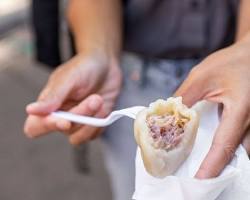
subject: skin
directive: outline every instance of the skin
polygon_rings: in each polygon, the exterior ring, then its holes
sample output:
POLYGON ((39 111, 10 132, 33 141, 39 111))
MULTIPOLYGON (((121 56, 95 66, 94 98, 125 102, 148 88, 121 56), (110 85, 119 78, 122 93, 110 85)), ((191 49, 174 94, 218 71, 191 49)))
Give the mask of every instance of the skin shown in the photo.
POLYGON ((101 132, 100 128, 73 124, 67 121, 49 116, 50 113, 57 110, 65 110, 73 113, 98 117, 103 117, 110 113, 113 107, 120 90, 122 78, 119 63, 119 55, 121 39, 121 6, 118 0, 100 0, 97 2, 87 1, 71 0, 68 9, 68 18, 76 40, 77 48, 77 55, 69 61, 61 66, 51 74, 47 84, 41 92, 36 102, 27 106, 26 109, 28 116, 24 126, 24 131, 28 137, 32 138, 44 135, 54 131, 60 131, 68 135, 70 143, 76 145, 94 138, 101 132))
POLYGON ((215 177, 219 175, 224 168, 231 160, 238 145, 242 142, 248 153, 250 153, 250 105, 249 101, 250 97, 250 32, 248 32, 250 29, 249 23, 250 19, 250 1, 241 1, 237 39, 236 43, 229 47, 216 52, 207 57, 203 62, 194 67, 187 78, 176 92, 175 96, 182 96, 185 104, 190 106, 203 99, 222 104, 222 110, 221 121, 216 131, 210 150, 202 163, 196 175, 196 178, 202 179, 215 177))
MULTIPOLYGON (((73 59, 58 68, 51 76, 48 82, 35 103, 28 105, 26 109, 28 114, 24 129, 27 136, 32 137, 36 137, 47 134, 52 131, 58 130, 68 134, 71 144, 79 144, 94 138, 100 133, 100 129, 88 126, 81 126, 73 124, 67 121, 56 119, 49 116, 49 113, 59 109, 66 110, 75 113, 86 115, 103 117, 111 111, 120 90, 121 82, 121 74, 119 66, 119 57, 121 38, 121 6, 119 0, 101 0, 96 3, 89 0, 82 1, 76 0, 71 0, 69 6, 68 16, 71 27, 75 35, 78 53, 73 59)), ((191 106, 199 100, 204 99, 219 103, 223 106, 222 111, 221 121, 214 138, 212 146, 195 177, 202 179, 214 177, 220 174, 227 163, 231 160, 238 145, 242 142, 250 153, 250 134, 247 134, 250 123, 250 81, 250 31, 249 23, 250 19, 250 4, 249 0, 242 0, 240 9, 238 33, 237 34, 237 42, 229 47, 216 52, 209 56, 192 70, 187 78, 176 92, 176 96, 183 96, 184 103, 191 106)))

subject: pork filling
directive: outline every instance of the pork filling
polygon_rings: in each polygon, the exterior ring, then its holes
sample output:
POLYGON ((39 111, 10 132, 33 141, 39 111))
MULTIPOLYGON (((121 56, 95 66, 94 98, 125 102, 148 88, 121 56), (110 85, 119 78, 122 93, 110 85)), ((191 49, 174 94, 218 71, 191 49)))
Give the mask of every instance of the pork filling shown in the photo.
POLYGON ((187 118, 182 118, 178 116, 167 114, 165 115, 150 115, 148 116, 146 121, 149 129, 149 133, 151 136, 153 140, 153 146, 158 149, 159 148, 164 149, 167 151, 171 150, 179 144, 183 136, 184 132, 185 125, 188 120, 187 118))

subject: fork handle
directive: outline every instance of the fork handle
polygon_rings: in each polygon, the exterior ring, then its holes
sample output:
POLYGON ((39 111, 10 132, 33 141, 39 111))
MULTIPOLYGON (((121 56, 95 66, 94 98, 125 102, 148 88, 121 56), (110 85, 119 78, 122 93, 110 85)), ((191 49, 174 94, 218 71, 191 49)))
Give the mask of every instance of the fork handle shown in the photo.
POLYGON ((103 119, 91 117, 86 116, 82 116, 67 112, 61 111, 57 111, 52 113, 51 114, 51 115, 57 117, 77 123, 82 124, 94 126, 99 127, 103 127, 108 125, 105 118, 103 119))

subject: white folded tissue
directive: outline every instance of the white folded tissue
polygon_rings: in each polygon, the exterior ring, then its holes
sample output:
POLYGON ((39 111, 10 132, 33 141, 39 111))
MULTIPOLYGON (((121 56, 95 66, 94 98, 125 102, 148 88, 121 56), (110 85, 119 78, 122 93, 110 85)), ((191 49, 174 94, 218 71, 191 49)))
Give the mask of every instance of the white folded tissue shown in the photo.
MULTIPOLYGON (((193 178, 207 153, 211 144, 217 126, 219 122, 218 111, 218 105, 205 101, 203 101, 196 104, 194 107, 200 115, 200 123, 195 143, 192 152, 188 158, 173 176, 168 176, 162 179, 160 179, 153 177, 147 173, 144 167, 139 147, 137 151, 136 162, 136 174, 135 191, 133 197, 134 200, 250 200, 250 162, 247 153, 242 145, 239 146, 232 161, 226 167, 219 177, 205 180, 200 180, 193 178)), ((237 123, 237 118, 234 122, 237 123)))

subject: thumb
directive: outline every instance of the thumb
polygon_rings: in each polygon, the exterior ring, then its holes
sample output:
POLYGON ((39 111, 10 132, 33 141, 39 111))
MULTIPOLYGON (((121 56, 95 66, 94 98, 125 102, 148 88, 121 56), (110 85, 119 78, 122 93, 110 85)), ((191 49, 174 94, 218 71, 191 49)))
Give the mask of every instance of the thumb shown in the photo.
POLYGON ((206 178, 210 178, 218 176, 224 168, 232 159, 236 149, 240 143, 242 139, 244 133, 246 129, 245 124, 247 114, 244 110, 244 108, 233 108, 232 104, 231 106, 225 106, 220 123, 217 129, 211 146, 209 151, 196 174, 196 178, 202 179, 206 178))
POLYGON ((205 96, 206 90, 206 84, 205 86, 206 80, 206 76, 203 75, 198 68, 199 67, 194 67, 190 72, 188 76, 181 85, 176 91, 174 95, 175 96, 181 96, 183 99, 183 103, 189 107, 192 107, 196 102, 200 100, 205 96))
POLYGON ((27 104, 26 110, 28 114, 33 115, 47 115, 61 107, 61 106, 66 99, 72 88, 72 84, 68 83, 71 81, 67 82, 64 82, 59 84, 51 80, 41 92, 37 101, 28 105, 27 104))

